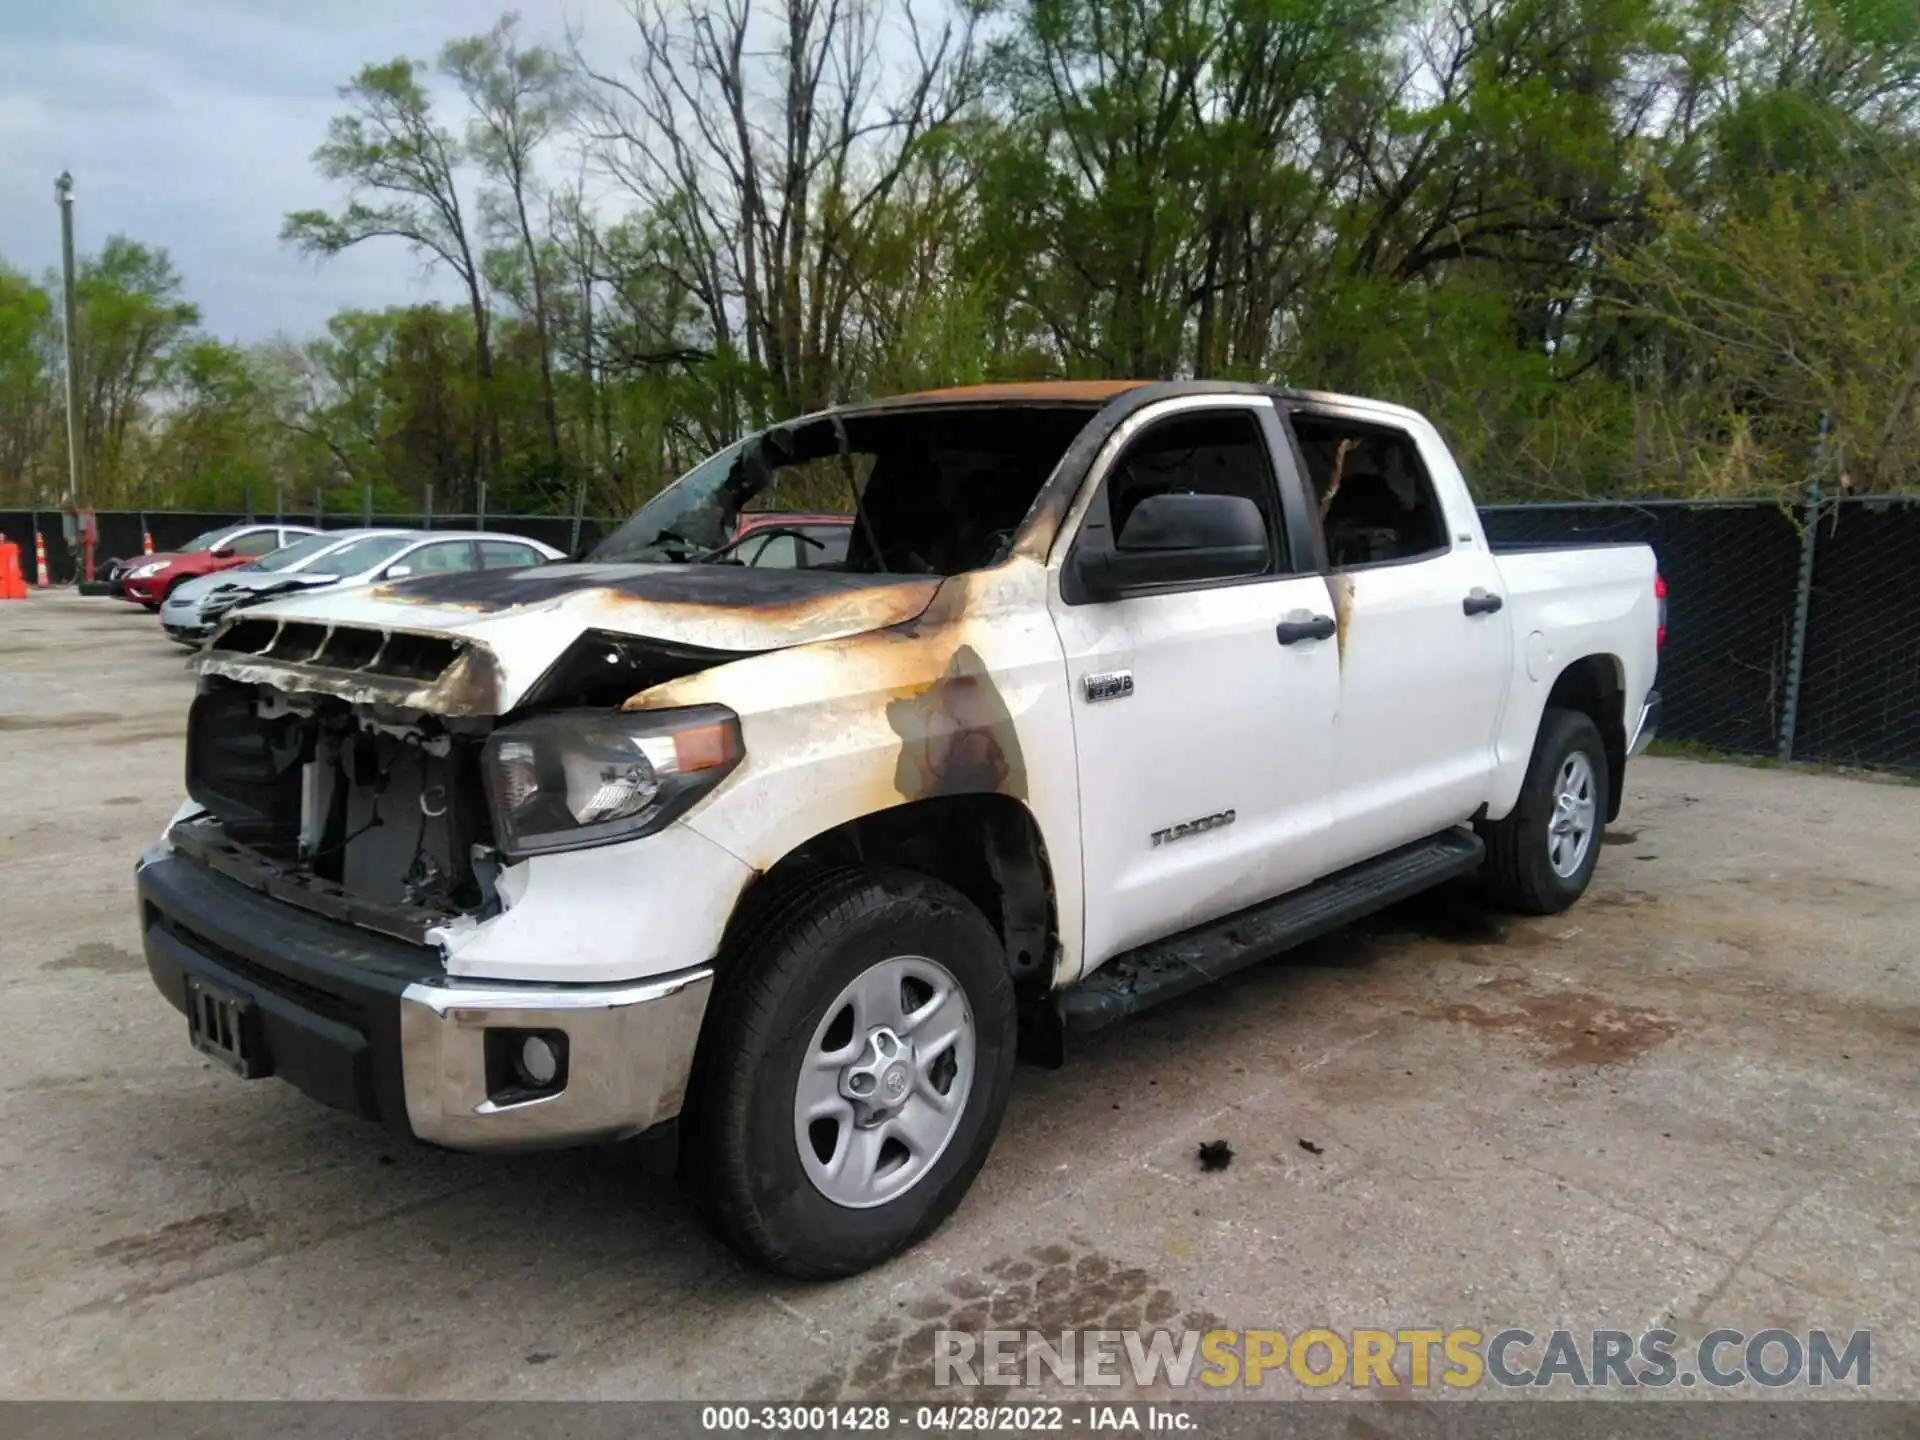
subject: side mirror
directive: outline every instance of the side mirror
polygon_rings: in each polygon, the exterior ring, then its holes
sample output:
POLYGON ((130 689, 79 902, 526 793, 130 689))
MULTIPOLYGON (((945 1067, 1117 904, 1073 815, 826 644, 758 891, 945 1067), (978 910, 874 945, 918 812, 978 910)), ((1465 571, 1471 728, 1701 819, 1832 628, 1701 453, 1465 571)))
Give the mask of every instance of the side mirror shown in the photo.
POLYGON ((1137 588, 1257 575, 1267 569, 1270 541, 1260 507, 1244 497, 1212 494, 1161 494, 1143 498, 1132 510, 1113 550, 1075 552, 1074 568, 1089 595, 1107 599, 1137 588))
POLYGON ((211 550, 212 557, 216 559, 226 559, 233 558, 236 552, 233 546, 223 546, 211 550))
POLYGON ((405 578, 413 573, 413 566, 403 563, 399 563, 389 567, 384 574, 384 579, 393 580, 405 578))

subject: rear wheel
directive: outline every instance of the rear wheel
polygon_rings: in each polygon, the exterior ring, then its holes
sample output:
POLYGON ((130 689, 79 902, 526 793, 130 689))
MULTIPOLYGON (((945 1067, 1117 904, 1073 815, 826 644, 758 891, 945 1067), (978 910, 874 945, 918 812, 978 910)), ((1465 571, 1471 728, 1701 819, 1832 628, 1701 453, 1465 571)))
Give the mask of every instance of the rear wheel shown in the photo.
POLYGON ((687 1178, 697 1190, 705 1216, 732 1246, 772 1270, 803 1278, 840 1276, 866 1269, 928 1234, 956 1208, 987 1156, 1006 1104, 1014 1058, 1014 998, 1002 944, 979 910, 948 886, 908 871, 857 870, 817 876, 764 907, 726 954, 683 1125, 687 1178))
POLYGON ((1586 713, 1555 708, 1545 712, 1522 790, 1513 810, 1500 821, 1483 823, 1480 828, 1488 853, 1483 875, 1494 900, 1525 914, 1555 914, 1573 904, 1588 886, 1599 856, 1610 777, 1605 747, 1598 728, 1586 713))

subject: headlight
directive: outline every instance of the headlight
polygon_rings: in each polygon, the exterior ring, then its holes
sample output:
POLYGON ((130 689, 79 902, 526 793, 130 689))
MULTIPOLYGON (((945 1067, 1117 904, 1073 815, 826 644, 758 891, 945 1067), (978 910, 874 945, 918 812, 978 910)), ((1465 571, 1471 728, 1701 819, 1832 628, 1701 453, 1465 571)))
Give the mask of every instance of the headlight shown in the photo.
POLYGON ((143 579, 158 573, 167 567, 170 562, 163 561, 142 564, 129 571, 126 578, 133 579, 143 579))
POLYGON ((544 714, 494 731, 485 745, 484 765, 496 844, 505 855, 519 856, 605 844, 651 833, 670 823, 732 771, 744 754, 737 716, 722 706, 702 706, 653 712, 575 711, 544 714))

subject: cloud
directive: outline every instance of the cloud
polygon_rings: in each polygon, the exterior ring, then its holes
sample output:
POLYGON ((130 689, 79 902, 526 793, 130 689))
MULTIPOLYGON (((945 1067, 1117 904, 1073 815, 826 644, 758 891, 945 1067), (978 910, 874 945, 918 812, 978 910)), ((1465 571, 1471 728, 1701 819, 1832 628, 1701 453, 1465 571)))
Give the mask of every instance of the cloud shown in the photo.
MULTIPOLYGON (((280 244, 278 232, 288 210, 337 206, 342 193, 313 172, 309 157, 339 105, 335 89, 365 62, 406 55, 429 60, 447 38, 484 29, 499 12, 457 0, 16 0, 0 9, 0 260, 36 275, 58 265, 59 236, 51 182, 63 168, 75 174, 77 245, 88 252, 116 231, 170 250, 209 331, 242 341, 317 331, 334 310, 458 298, 450 277, 424 275, 420 261, 400 242, 372 242, 319 266, 280 244)), ((616 44, 621 15, 615 0, 541 1, 522 5, 524 38, 560 44, 569 20, 616 44)))

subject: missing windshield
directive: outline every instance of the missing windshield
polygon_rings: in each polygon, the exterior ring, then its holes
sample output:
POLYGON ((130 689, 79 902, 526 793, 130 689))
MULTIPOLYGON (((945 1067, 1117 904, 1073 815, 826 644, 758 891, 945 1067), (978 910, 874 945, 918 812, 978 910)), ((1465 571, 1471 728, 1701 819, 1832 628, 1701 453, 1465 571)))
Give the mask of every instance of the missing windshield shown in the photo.
MULTIPOLYGON (((806 561, 808 567, 858 575, 949 576, 992 565, 1007 557, 1015 534, 1047 477, 1088 417, 1086 407, 997 406, 839 413, 764 431, 709 459, 657 496, 590 554, 590 561, 740 565, 744 515, 765 510, 844 516, 850 531, 843 557, 806 561)), ((753 514, 757 536, 782 529, 777 519, 753 514)))

